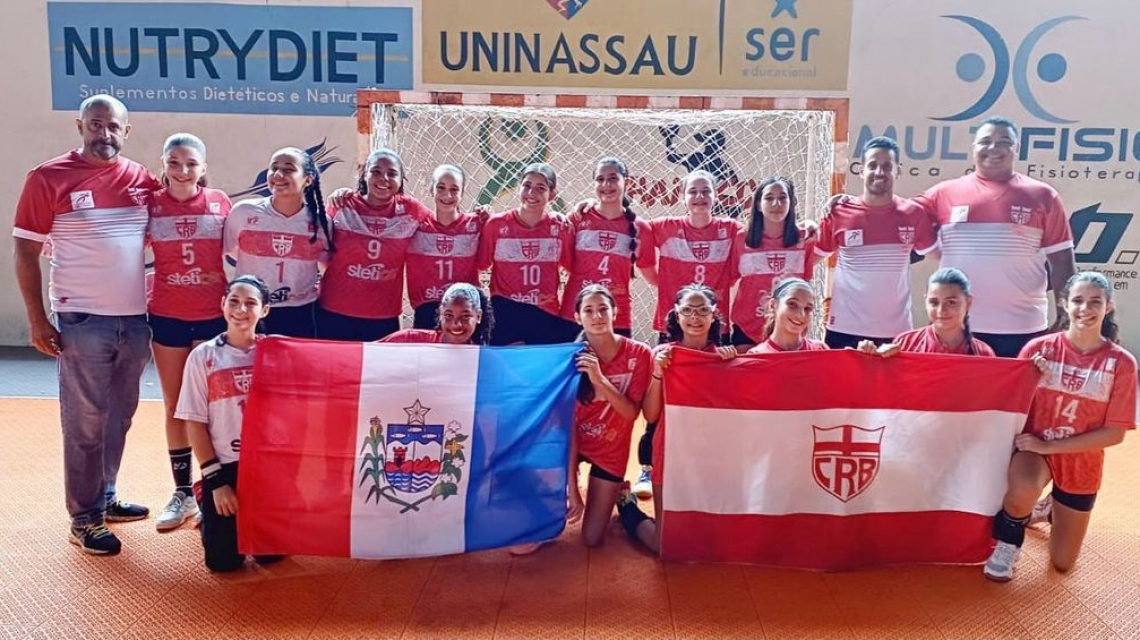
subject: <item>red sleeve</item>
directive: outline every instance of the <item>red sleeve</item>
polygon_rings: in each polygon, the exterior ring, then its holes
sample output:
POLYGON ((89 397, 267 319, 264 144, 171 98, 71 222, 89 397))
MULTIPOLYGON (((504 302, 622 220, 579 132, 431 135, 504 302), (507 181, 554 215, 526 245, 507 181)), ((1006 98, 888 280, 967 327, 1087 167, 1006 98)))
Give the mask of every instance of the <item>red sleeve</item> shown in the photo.
POLYGON ((829 212, 821 221, 818 233, 818 238, 815 245, 816 255, 825 256, 832 254, 836 249, 834 239, 834 233, 835 223, 833 213, 829 212))
POLYGON ((31 240, 44 241, 44 237, 50 233, 54 219, 54 194, 40 173, 33 170, 27 174, 25 184, 17 205, 14 226, 14 235, 31 240), (31 235, 40 237, 29 237, 31 235))
POLYGON ((559 233, 561 244, 561 253, 559 263, 562 268, 568 273, 572 271, 574 266, 574 256, 576 236, 573 225, 566 221, 561 222, 556 222, 559 226, 559 233))
POLYGON ((1071 229, 1067 220, 1063 204, 1059 193, 1053 192, 1045 212, 1044 229, 1041 243, 1045 253, 1056 253, 1073 247, 1073 239, 1071 229))
POLYGON ((479 241, 479 247, 477 255, 477 266, 479 271, 484 271, 491 267, 500 223, 496 219, 491 219, 483 226, 479 241))
POLYGON ((932 225, 936 228, 941 225, 938 214, 939 186, 936 184, 924 192, 910 199, 923 210, 923 212, 932 225))
POLYGON ((411 214, 419 223, 433 217, 433 212, 426 206, 416 198, 408 196, 408 203, 410 204, 411 214))
POLYGON ((1137 375, 1137 368, 1136 361, 1127 354, 1122 354, 1119 358, 1105 419, 1105 426, 1134 429, 1136 425, 1137 375))
POLYGON ((636 266, 643 268, 653 267, 656 266, 656 260, 655 247, 652 228, 643 220, 639 218, 635 222, 635 227, 637 231, 637 238, 638 242, 636 260, 636 266))
POLYGON ((936 247, 938 239, 936 227, 924 213, 923 209, 919 206, 918 213, 915 219, 915 229, 914 250, 920 255, 926 255, 932 251, 936 247))
POLYGON ((818 234, 815 238, 804 242, 804 272, 803 276, 805 280, 811 281, 814 274, 814 268, 820 257, 817 252, 818 238, 818 234))
POLYGON ((640 347, 637 359, 637 363, 632 374, 629 387, 626 396, 633 402, 640 404, 644 398, 649 382, 652 369, 652 359, 648 347, 639 343, 636 344, 640 347))

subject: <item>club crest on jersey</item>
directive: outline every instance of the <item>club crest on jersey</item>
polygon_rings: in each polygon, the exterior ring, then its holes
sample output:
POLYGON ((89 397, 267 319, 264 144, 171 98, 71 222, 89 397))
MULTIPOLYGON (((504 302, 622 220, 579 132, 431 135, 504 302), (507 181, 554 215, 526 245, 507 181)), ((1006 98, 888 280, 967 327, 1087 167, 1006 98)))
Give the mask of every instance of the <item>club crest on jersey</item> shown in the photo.
POLYGON ((898 226, 898 233, 899 239, 902 244, 910 245, 913 244, 915 236, 915 226, 898 226))
POLYGON ((381 498, 400 507, 399 513, 419 512, 421 503, 438 498, 446 499, 458 493, 463 468, 466 464, 464 443, 470 436, 463 433, 460 423, 454 420, 446 424, 428 424, 427 415, 431 410, 416 399, 412 405, 404 408, 407 417, 405 421, 385 425, 377 415, 369 420, 369 429, 359 453, 360 486, 372 481, 364 501, 380 504, 381 498))
POLYGON ((283 257, 289 254, 293 245, 293 238, 289 235, 273 235, 271 239, 271 246, 274 252, 279 256, 283 257))
POLYGON ((1061 383, 1064 389, 1071 393, 1079 392, 1085 385, 1088 379, 1088 371, 1078 369, 1066 368, 1062 371, 1061 378, 1061 383))
POLYGON ((599 247, 606 251, 612 251, 616 246, 617 240, 618 238, 616 233, 610 232, 601 232, 598 236, 599 247))
POLYGON ((787 256, 783 253, 772 252, 767 254, 767 265, 770 271, 774 273, 782 273, 787 265, 787 256))
POLYGON ((197 221, 193 218, 178 218, 175 223, 175 229, 179 236, 186 239, 192 238, 195 235, 197 227, 197 221))
POLYGON ((1013 223, 1020 225, 1028 224, 1031 218, 1032 208, 1024 206, 1013 205, 1010 209, 1010 218, 1013 223))
POLYGON ((374 236, 378 236, 382 234, 385 228, 385 221, 381 219, 373 219, 365 221, 365 225, 369 232, 374 236))
POLYGON ((704 262, 711 256, 711 245, 707 242, 698 242, 691 245, 691 250, 694 257, 699 261, 704 262))
POLYGON ((538 258, 541 252, 541 243, 533 239, 529 241, 525 240, 520 243, 520 248, 523 256, 529 260, 534 260, 538 258))
POLYGON ((441 254, 446 255, 450 255, 454 249, 455 241, 452 236, 444 235, 436 235, 435 242, 436 250, 441 254))
POLYGON ((248 394, 250 390, 252 378, 252 374, 251 370, 244 368, 240 369, 237 369, 232 372, 232 377, 235 388, 243 394, 248 394))
POLYGON ((823 428, 813 425, 814 442, 811 463, 813 479, 826 492, 845 503, 862 493, 871 485, 877 475, 880 464, 881 441, 885 427, 866 429, 847 424, 828 428, 823 428))

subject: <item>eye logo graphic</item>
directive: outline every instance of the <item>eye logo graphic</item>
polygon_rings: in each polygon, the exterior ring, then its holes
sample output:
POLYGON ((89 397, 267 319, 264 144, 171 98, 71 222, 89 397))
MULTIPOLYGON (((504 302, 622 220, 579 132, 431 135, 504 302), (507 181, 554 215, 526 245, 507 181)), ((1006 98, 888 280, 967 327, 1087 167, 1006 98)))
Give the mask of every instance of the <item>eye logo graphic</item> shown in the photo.
MULTIPOLYGON (((977 31, 989 46, 993 54, 993 77, 985 91, 977 101, 956 114, 932 119, 943 121, 960 121, 973 119, 984 113, 994 105, 1011 79, 1018 100, 1031 115, 1041 120, 1054 123, 1070 123, 1075 121, 1062 118, 1045 109, 1034 95, 1029 82, 1029 69, 1032 55, 1040 39, 1056 27, 1067 22, 1086 19, 1078 16, 1062 16, 1045 21, 1033 28, 1017 48, 1010 63, 1010 50, 1000 33, 991 25, 975 17, 960 15, 947 15, 942 17, 962 22, 977 31)), ((1036 77, 1047 83, 1054 83, 1062 79, 1067 72, 1068 62, 1061 53, 1047 52, 1036 61, 1036 77)), ((986 60, 977 52, 964 53, 957 61, 956 73, 961 80, 971 83, 981 80, 986 71, 986 60)))

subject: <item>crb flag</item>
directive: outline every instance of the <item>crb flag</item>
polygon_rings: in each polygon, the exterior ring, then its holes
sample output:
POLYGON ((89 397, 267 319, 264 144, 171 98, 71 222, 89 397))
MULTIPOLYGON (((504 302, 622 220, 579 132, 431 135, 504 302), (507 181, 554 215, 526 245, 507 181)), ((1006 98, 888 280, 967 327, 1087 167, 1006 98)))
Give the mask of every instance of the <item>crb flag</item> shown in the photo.
POLYGON ((744 356, 726 363, 709 354, 678 350, 665 377, 665 427, 662 556, 670 560, 733 562, 827 570, 900 563, 978 563, 992 550, 991 519, 1001 506, 1014 436, 1022 430, 1040 373, 1028 360, 903 353, 887 360, 849 350, 744 356))
POLYGON ((573 344, 499 348, 421 344, 338 343, 267 337, 258 344, 251 393, 244 413, 239 488, 239 549, 248 554, 289 554, 376 558, 434 556, 556 538, 565 525, 568 454, 577 381, 573 355, 581 346, 573 344))

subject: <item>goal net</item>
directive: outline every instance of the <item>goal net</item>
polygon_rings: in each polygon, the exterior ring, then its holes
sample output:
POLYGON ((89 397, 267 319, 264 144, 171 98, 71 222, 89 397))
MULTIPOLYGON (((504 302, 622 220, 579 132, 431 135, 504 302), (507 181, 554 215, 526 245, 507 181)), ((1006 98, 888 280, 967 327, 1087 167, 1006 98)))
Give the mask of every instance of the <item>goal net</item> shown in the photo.
MULTIPOLYGON (((494 212, 516 207, 521 168, 532 162, 550 162, 558 172, 558 196, 553 209, 566 210, 582 199, 594 197, 593 169, 597 160, 608 155, 620 157, 630 169, 625 188, 636 212, 645 219, 684 214, 681 180, 692 169, 706 169, 718 178, 716 215, 732 216, 747 224, 757 183, 776 173, 791 179, 796 187, 799 218, 817 219, 831 191, 835 154, 834 141, 835 113, 830 111, 751 110, 679 110, 529 107, 372 103, 370 148, 390 147, 398 152, 406 163, 406 188, 431 207, 431 172, 440 163, 458 164, 467 174, 462 210, 488 204, 494 212)), ((640 277, 631 284, 635 338, 655 343, 651 325, 656 294, 640 277)))

